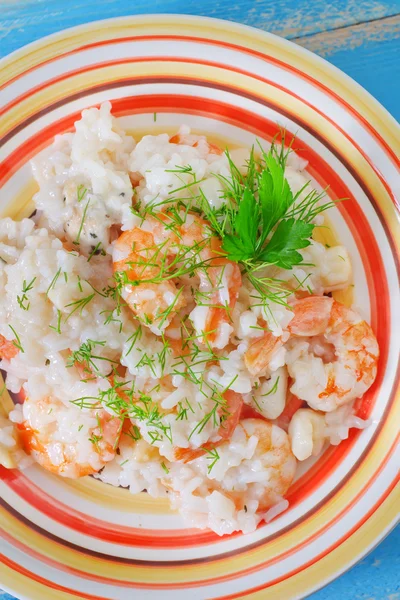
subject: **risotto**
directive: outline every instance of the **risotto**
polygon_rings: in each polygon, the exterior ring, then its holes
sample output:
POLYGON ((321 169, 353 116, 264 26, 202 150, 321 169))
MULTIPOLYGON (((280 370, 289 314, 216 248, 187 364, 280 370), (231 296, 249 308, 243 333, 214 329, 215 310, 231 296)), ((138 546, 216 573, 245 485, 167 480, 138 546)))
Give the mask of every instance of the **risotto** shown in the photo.
POLYGON ((372 384, 376 376, 379 350, 373 331, 357 312, 335 300, 335 293, 352 285, 352 267, 346 247, 321 244, 314 237, 332 203, 308 183, 306 162, 283 144, 225 151, 183 125, 175 135, 146 135, 138 142, 120 128, 108 102, 84 111, 73 132, 61 136, 31 164, 40 191, 34 196, 35 216, 18 222, 5 217, 0 222, 0 358, 8 389, 26 398, 0 421, 0 461, 8 468, 27 468, 34 462, 60 476, 74 478, 91 475, 110 485, 126 487, 134 494, 145 491, 155 497, 167 496, 191 527, 210 528, 221 535, 237 531, 250 532, 289 507, 285 497, 295 477, 298 463, 321 453, 328 444, 338 444, 348 436, 349 429, 368 426, 353 412, 353 404, 372 384))

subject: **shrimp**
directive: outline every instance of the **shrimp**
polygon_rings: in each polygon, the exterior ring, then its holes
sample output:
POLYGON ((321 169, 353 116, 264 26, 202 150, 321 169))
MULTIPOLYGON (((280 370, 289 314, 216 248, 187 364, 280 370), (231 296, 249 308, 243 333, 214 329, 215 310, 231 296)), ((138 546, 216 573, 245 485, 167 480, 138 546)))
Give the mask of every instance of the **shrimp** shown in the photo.
MULTIPOLYGON (((239 425, 243 430, 247 439, 254 436, 259 440, 251 460, 259 460, 262 468, 268 470, 268 477, 265 478, 262 483, 263 490, 258 499, 258 510, 261 511, 267 510, 284 496, 289 488, 294 478, 297 464, 291 449, 288 435, 281 429, 275 425, 261 419, 247 419, 240 421, 239 425)), ((231 492, 232 496, 236 498, 235 506, 243 508, 246 503, 246 498, 239 493, 231 492)))
MULTIPOLYGON (((238 265, 224 258, 220 240, 216 237, 206 233, 207 244, 200 252, 201 260, 207 265, 197 270, 200 283, 199 292, 201 303, 191 312, 190 316, 198 335, 203 337, 204 341, 214 347, 221 349, 225 347, 229 341, 229 335, 233 329, 229 323, 230 319, 229 314, 236 304, 242 282, 240 269, 238 265)), ((196 218, 186 231, 189 236, 199 247, 204 241, 204 231, 210 228, 208 223, 202 219, 196 218)))
POLYGON ((184 463, 189 462, 205 454, 230 439, 238 424, 243 406, 243 399, 241 395, 228 389, 223 396, 226 402, 220 411, 220 413, 227 418, 223 419, 218 430, 219 441, 215 442, 208 442, 198 449, 184 448, 176 448, 174 451, 174 460, 182 461, 184 463))
POLYGON ((169 142, 173 144, 185 145, 193 147, 199 147, 203 146, 207 153, 219 155, 223 155, 223 150, 218 146, 207 141, 205 136, 200 136, 192 134, 182 134, 178 133, 170 138, 169 142))
POLYGON ((185 306, 186 302, 180 291, 173 280, 166 280, 155 283, 150 281, 159 279, 164 258, 158 247, 153 233, 137 228, 132 230, 123 232, 115 243, 113 251, 113 261, 114 273, 126 273, 128 281, 133 283, 123 286, 121 294, 131 310, 136 315, 147 325, 157 324, 166 327, 170 324, 171 316, 185 306))
MULTIPOLYGON (((190 464, 189 478, 193 479, 193 474, 204 476, 203 480, 197 476, 198 486, 194 491, 186 492, 181 489, 183 483, 179 482, 180 497, 177 501, 197 504, 200 498, 205 498, 210 513, 215 512, 219 519, 223 511, 224 519, 237 518, 240 512, 244 516, 250 506, 252 511, 263 512, 280 502, 293 481, 297 463, 291 449, 288 435, 282 429, 267 421, 255 418, 247 418, 239 421, 231 439, 227 440, 218 447, 218 459, 211 470, 207 466, 207 457, 199 457, 190 464)), ((174 482, 164 477, 163 484, 173 492, 174 482)))
POLYGON ((4 336, 0 335, 0 360, 4 359, 6 360, 10 360, 16 356, 19 351, 13 341, 7 340, 4 336))
POLYGON ((325 415, 314 411, 310 409, 300 409, 293 415, 288 431, 291 442, 292 451, 298 460, 302 461, 308 458, 312 455, 317 456, 321 451, 326 438, 325 431, 325 415))
MULTIPOLYGON (((330 412, 364 394, 376 379, 379 350, 376 338, 370 326, 354 311, 328 297, 311 296, 293 302, 292 307, 294 316, 287 328, 290 338, 290 349, 287 360, 289 374, 294 381, 290 389, 292 393, 315 409, 330 412), (311 351, 311 343, 314 336, 320 336, 323 343, 334 348, 334 358, 328 362, 324 362, 322 358, 311 351), (309 338, 309 342, 300 340, 303 337, 309 338)), ((284 344, 283 339, 268 332, 261 339, 256 341, 248 350, 245 356, 245 363, 251 374, 260 375, 266 370, 273 353, 284 344)))
POLYGON ((134 314, 156 333, 167 329, 173 319, 192 299, 187 299, 186 289, 192 289, 191 275, 195 274, 199 282, 198 295, 201 301, 191 314, 191 318, 199 337, 203 336, 208 343, 219 348, 225 347, 232 329, 229 324, 229 312, 235 305, 241 285, 241 274, 238 265, 222 257, 221 242, 212 233, 208 223, 196 215, 183 213, 182 223, 177 223, 165 213, 160 213, 157 218, 148 217, 141 227, 123 233, 115 243, 113 253, 114 274, 126 273, 122 288, 122 296, 134 314), (182 275, 174 277, 175 272, 182 275))
POLYGON ((300 408, 304 405, 304 401, 298 398, 290 392, 287 394, 285 406, 283 411, 276 420, 276 424, 283 429, 287 431, 292 418, 300 408))
MULTIPOLYGON (((310 296, 299 300, 297 300, 291 305, 294 315, 287 327, 289 334, 295 336, 314 336, 324 332, 328 326, 333 299, 325 296, 310 296)), ((284 339, 280 336, 275 336, 270 332, 266 332, 264 336, 255 340, 250 346, 246 352, 244 357, 245 363, 250 373, 255 376, 260 376, 265 374, 268 369, 269 364, 272 357, 284 344, 284 339)))
POLYGON ((77 413, 72 415, 71 407, 66 407, 59 401, 49 397, 45 397, 36 402, 26 398, 24 405, 24 412, 25 420, 17 426, 24 450, 34 458, 42 467, 51 472, 65 477, 74 479, 96 473, 115 457, 117 447, 122 427, 122 420, 112 416, 103 410, 92 410, 88 413, 84 413, 77 409, 77 413))

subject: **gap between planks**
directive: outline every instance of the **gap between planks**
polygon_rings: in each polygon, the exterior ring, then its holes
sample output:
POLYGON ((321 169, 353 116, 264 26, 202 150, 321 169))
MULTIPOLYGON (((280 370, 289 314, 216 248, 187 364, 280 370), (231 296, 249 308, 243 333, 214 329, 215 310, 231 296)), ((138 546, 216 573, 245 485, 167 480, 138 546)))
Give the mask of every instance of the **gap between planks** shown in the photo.
POLYGON ((292 41, 324 57, 329 56, 339 51, 346 50, 353 50, 363 45, 370 43, 377 43, 387 41, 399 40, 399 57, 400 55, 400 14, 394 16, 378 19, 367 22, 342 27, 337 29, 315 34, 293 38, 292 41))

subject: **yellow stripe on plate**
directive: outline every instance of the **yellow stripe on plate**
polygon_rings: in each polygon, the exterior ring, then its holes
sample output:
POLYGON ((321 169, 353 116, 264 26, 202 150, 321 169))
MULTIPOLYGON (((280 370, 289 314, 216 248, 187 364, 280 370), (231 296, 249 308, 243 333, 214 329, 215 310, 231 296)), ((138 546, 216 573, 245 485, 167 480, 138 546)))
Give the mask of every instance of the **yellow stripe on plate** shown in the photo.
POLYGON ((0 77, 0 85, 45 61, 80 48, 85 45, 132 36, 156 35, 191 36, 220 41, 240 46, 244 51, 248 48, 279 60, 311 76, 317 82, 322 84, 329 90, 334 90, 338 97, 344 100, 357 110, 380 134, 390 146, 395 154, 400 155, 400 141, 397 133, 398 129, 396 122, 382 106, 367 92, 342 72, 319 57, 300 47, 274 35, 255 29, 234 23, 198 17, 159 15, 147 15, 113 19, 88 24, 49 36, 22 49, 3 59, 2 68, 3 73, 0 77))

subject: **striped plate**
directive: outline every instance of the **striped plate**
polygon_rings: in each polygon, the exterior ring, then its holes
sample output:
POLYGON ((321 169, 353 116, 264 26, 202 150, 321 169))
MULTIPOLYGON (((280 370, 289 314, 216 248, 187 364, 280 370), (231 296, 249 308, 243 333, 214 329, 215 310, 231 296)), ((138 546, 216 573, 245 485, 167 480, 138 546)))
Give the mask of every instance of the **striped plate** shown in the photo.
MULTIPOLYGON (((252 534, 218 538, 211 532, 185 529, 178 515, 169 511, 167 505, 144 494, 132 496, 125 490, 112 488, 92 479, 74 482, 58 479, 36 467, 22 473, 2 470, 0 520, 3 538, 0 583, 19 597, 38 600, 91 599, 187 600, 188 592, 193 600, 247 598, 252 599, 301 598, 343 572, 382 538, 395 524, 399 495, 394 492, 400 455, 396 451, 400 400, 398 371, 400 302, 398 281, 400 230, 395 195, 399 180, 400 130, 392 118, 362 88, 324 61, 297 46, 272 35, 232 23, 208 19, 177 16, 148 16, 96 22, 57 34, 24 48, 2 61, 0 77, 1 194, 0 214, 18 217, 31 213, 31 197, 36 188, 27 162, 59 133, 71 130, 82 108, 111 99, 114 113, 131 130, 171 129, 182 123, 241 144, 250 144, 257 138, 271 139, 281 124, 297 137, 297 148, 310 163, 309 175, 324 188, 329 183, 331 198, 348 197, 335 211, 333 223, 351 254, 355 270, 355 303, 371 322, 380 342, 381 356, 378 380, 358 405, 359 415, 371 418, 371 426, 363 432, 352 431, 349 438, 303 470, 289 492, 290 510, 252 534)), ((13 400, 5 392, 1 404, 6 411, 13 400)))

